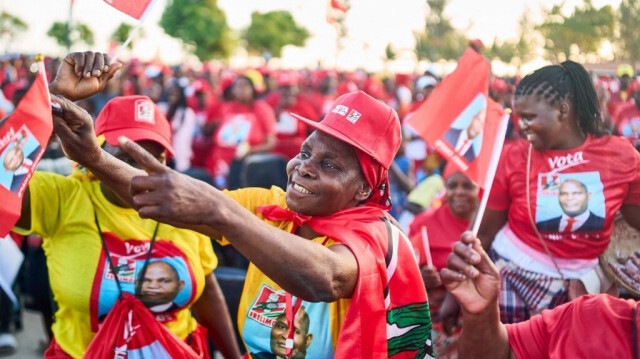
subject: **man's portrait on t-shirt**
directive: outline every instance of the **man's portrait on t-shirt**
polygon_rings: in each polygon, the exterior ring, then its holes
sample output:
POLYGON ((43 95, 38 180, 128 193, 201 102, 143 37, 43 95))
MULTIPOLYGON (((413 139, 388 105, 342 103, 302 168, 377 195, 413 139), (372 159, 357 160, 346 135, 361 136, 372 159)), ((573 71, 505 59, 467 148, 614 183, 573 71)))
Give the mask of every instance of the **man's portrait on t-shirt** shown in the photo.
POLYGON ((34 165, 34 163, 41 149, 39 142, 31 133, 27 127, 23 125, 13 136, 5 147, 0 150, 0 185, 14 193, 18 193, 19 189, 34 165))
MULTIPOLYGON (((123 241, 111 233, 105 231, 104 236, 123 291, 132 294, 136 292, 136 288, 140 285, 140 293, 135 294, 141 301, 160 321, 171 320, 174 316, 165 316, 157 317, 162 313, 171 313, 186 306, 194 297, 193 289, 195 285, 192 272, 184 258, 184 253, 171 242, 163 240, 157 240, 153 248, 152 257, 143 272, 150 241, 132 240, 123 241)), ((97 272, 99 284, 92 293, 92 297, 98 300, 97 316, 100 320, 109 312, 118 296, 118 286, 109 264, 106 260, 100 264, 104 267, 97 272)))
POLYGON ((218 135, 218 139, 217 143, 222 146, 229 146, 233 147, 248 140, 249 135, 252 123, 248 114, 237 114, 232 116, 229 120, 222 123, 218 135))
POLYGON ((473 162, 480 152, 482 145, 483 130, 486 118, 487 101, 483 93, 479 93, 466 107, 452 124, 450 129, 443 134, 443 138, 459 156, 463 158, 469 163, 473 162))
POLYGON ((603 193, 603 185, 601 181, 599 172, 582 172, 578 173, 555 173, 539 174, 537 203, 536 208, 536 226, 540 232, 557 232, 569 234, 573 232, 594 232, 603 229, 605 218, 605 199, 603 193))
POLYGON ((179 293, 185 286, 185 280, 181 279, 179 272, 170 261, 158 260, 148 262, 150 263, 140 272, 134 284, 136 288, 140 288, 139 293, 136 293, 138 297, 146 307, 155 313, 160 313, 172 311, 180 307, 175 302, 179 293))
MULTIPOLYGON (((244 340, 251 358, 263 359, 268 358, 284 358, 286 354, 286 344, 290 329, 290 324, 287 318, 287 312, 286 295, 284 291, 275 289, 267 285, 263 285, 257 293, 252 305, 249 307, 242 330, 244 340)), ((331 331, 331 322, 328 303, 314 303, 302 301, 298 304, 299 298, 292 297, 290 310, 293 317, 293 344, 291 358, 332 358, 329 354, 333 352, 333 347, 331 331)))
POLYGON ((640 144, 640 118, 636 117, 633 117, 621 123, 619 129, 620 135, 627 138, 631 140, 634 145, 640 144))

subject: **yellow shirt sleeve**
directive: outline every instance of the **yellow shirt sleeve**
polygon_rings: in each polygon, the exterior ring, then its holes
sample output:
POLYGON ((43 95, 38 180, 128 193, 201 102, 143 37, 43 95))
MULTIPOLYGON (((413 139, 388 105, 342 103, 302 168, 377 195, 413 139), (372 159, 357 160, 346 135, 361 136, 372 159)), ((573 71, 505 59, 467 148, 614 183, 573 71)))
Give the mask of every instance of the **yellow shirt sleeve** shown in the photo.
POLYGON ((199 239, 199 245, 200 251, 199 251, 201 263, 202 268, 205 275, 212 272, 216 268, 218 264, 218 259, 213 250, 212 244, 210 238, 200 234, 199 239))
POLYGON ((32 234, 36 234, 42 237, 54 237, 61 225, 67 223, 66 219, 69 214, 75 211, 85 211, 89 208, 92 208, 90 199, 85 195, 81 188, 81 183, 73 178, 64 177, 58 174, 36 171, 33 175, 29 185, 31 212, 31 228, 24 228, 14 227, 15 232, 23 235, 32 234), (77 199, 71 202, 72 197, 77 199))
POLYGON ((256 212, 256 208, 263 205, 277 204, 284 205, 285 201, 285 192, 279 187, 273 185, 270 189, 258 188, 245 188, 232 191, 223 190, 224 194, 231 198, 245 208, 255 214, 256 212))

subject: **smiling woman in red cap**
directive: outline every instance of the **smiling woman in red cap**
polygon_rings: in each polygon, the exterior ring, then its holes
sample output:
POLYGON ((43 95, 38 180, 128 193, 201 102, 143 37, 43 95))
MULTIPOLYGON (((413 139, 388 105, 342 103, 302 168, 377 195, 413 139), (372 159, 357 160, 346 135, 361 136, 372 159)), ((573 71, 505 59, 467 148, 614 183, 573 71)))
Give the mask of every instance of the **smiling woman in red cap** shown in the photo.
POLYGON ((95 142, 83 134, 91 125, 91 120, 71 110, 72 103, 63 100, 64 118, 55 118, 67 154, 87 167, 139 211, 141 216, 193 229, 232 244, 251 261, 239 309, 238 322, 248 354, 263 358, 273 354, 270 342, 271 329, 281 314, 286 316, 288 333, 283 345, 287 357, 331 358, 420 358, 432 356, 430 332, 431 325, 426 294, 410 243, 386 212, 389 207, 388 168, 400 144, 400 124, 396 113, 390 107, 361 92, 344 94, 336 100, 327 116, 320 123, 297 117, 316 130, 305 140, 300 152, 287 166, 288 180, 286 192, 276 187, 269 189, 250 188, 233 191, 221 191, 168 169, 132 141, 121 138, 121 147, 133 157, 145 171, 140 171, 117 160, 100 149, 95 142), (295 326, 294 319, 302 306, 309 317, 308 333, 314 338, 303 352, 296 347, 295 335, 302 329, 295 326))
MULTIPOLYGON (((176 337, 189 342, 194 357, 209 357, 206 333, 193 316, 191 309, 206 327, 220 349, 231 356, 240 354, 232 333, 232 322, 226 312, 225 302, 212 271, 218 263, 208 237, 190 230, 180 229, 141 217, 125 202, 88 172, 78 169, 74 175, 65 177, 50 173, 35 172, 23 197, 21 217, 14 231, 24 234, 36 234, 42 237, 53 295, 58 307, 52 329, 54 337, 44 358, 79 358, 85 356, 88 348, 101 345, 92 339, 106 328, 105 318, 112 310, 118 299, 134 292, 155 318, 176 337), (153 270, 151 264, 164 263, 172 272, 153 270), (210 310, 218 310, 214 319, 208 314, 210 310), (175 282, 181 285, 168 286, 175 282)), ((131 157, 117 145, 117 138, 124 135, 136 142, 163 166, 167 156, 173 156, 170 125, 152 101, 144 96, 116 97, 108 102, 96 120, 95 131, 85 133, 95 143, 102 143, 102 149, 123 162, 135 164, 131 157)), ((101 76, 103 68, 99 67, 84 79, 73 73, 74 66, 89 59, 87 55, 75 53, 66 58, 51 89, 52 93, 63 94, 73 99, 85 97, 83 90, 75 93, 64 87, 80 82, 100 82, 101 87, 119 66, 114 64, 109 76, 101 76)), ((67 107, 66 111, 89 115, 77 107, 67 107)), ((108 63, 108 57, 99 54, 101 63, 108 63)))

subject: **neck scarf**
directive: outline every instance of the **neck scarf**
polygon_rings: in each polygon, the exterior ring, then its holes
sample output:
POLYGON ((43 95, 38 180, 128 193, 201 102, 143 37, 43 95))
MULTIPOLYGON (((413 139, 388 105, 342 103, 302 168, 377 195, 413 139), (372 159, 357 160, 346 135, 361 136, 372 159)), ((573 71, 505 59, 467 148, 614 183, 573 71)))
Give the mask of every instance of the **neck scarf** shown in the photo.
MULTIPOLYGON (((354 255, 358 263, 358 280, 349 307, 345 315, 336 346, 335 359, 358 358, 390 358, 399 359, 419 357, 429 357, 433 355, 430 336, 431 324, 426 293, 414 253, 408 240, 399 230, 394 230, 391 217, 374 202, 366 205, 347 208, 328 216, 312 216, 302 215, 276 205, 259 206, 257 210, 265 219, 277 221, 291 221, 295 223, 292 233, 303 224, 310 226, 314 231, 348 247, 354 255)), ((291 315, 290 331, 293 329, 293 315, 291 315)))

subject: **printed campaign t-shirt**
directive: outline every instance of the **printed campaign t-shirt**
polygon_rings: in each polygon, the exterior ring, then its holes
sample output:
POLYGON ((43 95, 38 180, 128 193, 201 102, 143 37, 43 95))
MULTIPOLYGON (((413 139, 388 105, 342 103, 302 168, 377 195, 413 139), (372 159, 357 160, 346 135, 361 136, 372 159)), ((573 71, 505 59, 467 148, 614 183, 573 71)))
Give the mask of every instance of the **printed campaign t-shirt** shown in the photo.
POLYGON ((533 316, 529 321, 506 325, 510 345, 517 358, 631 358, 633 354, 632 343, 638 342, 639 338, 633 338, 632 331, 634 323, 633 319, 634 307, 638 306, 635 300, 616 298, 603 294, 598 295, 584 295, 573 301, 551 310, 545 310, 539 315, 533 316))
POLYGON ((626 138, 635 146, 640 145, 640 111, 635 103, 628 103, 623 106, 618 113, 614 122, 616 126, 617 133, 626 138))
POLYGON ((237 146, 245 142, 251 146, 262 144, 267 135, 276 135, 276 121, 274 113, 270 106, 263 101, 254 101, 251 106, 240 104, 234 101, 226 104, 220 109, 220 123, 213 139, 214 145, 210 166, 212 166, 214 175, 219 174, 225 174, 228 166, 233 160, 237 146))
POLYGON ((99 324, 115 303, 118 295, 115 279, 107 260, 94 219, 96 213, 106 243, 118 272, 123 291, 134 294, 136 282, 143 280, 140 298, 156 318, 178 337, 184 339, 198 326, 189 309, 201 294, 205 284, 205 276, 211 273, 217 263, 209 238, 195 232, 140 218, 134 209, 119 207, 111 203, 104 197, 98 181, 85 181, 43 172, 35 172, 29 186, 31 201, 31 229, 14 229, 21 234, 33 233, 43 237, 43 248, 46 254, 51 286, 58 308, 52 328, 56 341, 65 352, 74 357, 81 357, 99 328, 99 324), (139 278, 156 225, 157 233, 150 261, 144 277, 139 278))
POLYGON ((525 245, 541 253, 545 250, 534 230, 527 207, 526 186, 530 188, 531 212, 537 228, 555 258, 576 258, 590 260, 597 258, 606 249, 612 232, 615 214, 623 204, 640 205, 640 155, 625 138, 614 136, 595 137, 589 134, 583 144, 571 150, 551 150, 541 151, 531 150, 530 178, 526 181, 526 173, 529 143, 524 140, 514 142, 504 148, 487 207, 496 210, 508 210, 508 223, 506 228, 525 245))
MULTIPOLYGON (((282 288, 270 279, 255 266, 250 263, 238 311, 238 327, 248 353, 254 358, 267 358, 281 350, 288 333, 286 317, 286 293, 282 288)), ((293 353, 306 352, 306 358, 332 358, 345 315, 351 301, 350 299, 340 299, 332 303, 302 301, 295 317, 296 323, 301 323, 301 328, 296 324, 293 353)), ((228 196, 250 211, 255 213, 258 206, 276 204, 286 208, 284 192, 277 187, 270 190, 255 188, 249 188, 235 191, 224 191, 228 196)), ((293 229, 293 222, 285 221, 276 222, 262 219, 268 223, 288 232, 293 229)), ((322 235, 312 241, 329 246, 335 242, 322 235)), ((298 298, 292 296, 292 304, 295 308, 298 298)), ((229 243, 223 238, 221 243, 229 243)))

